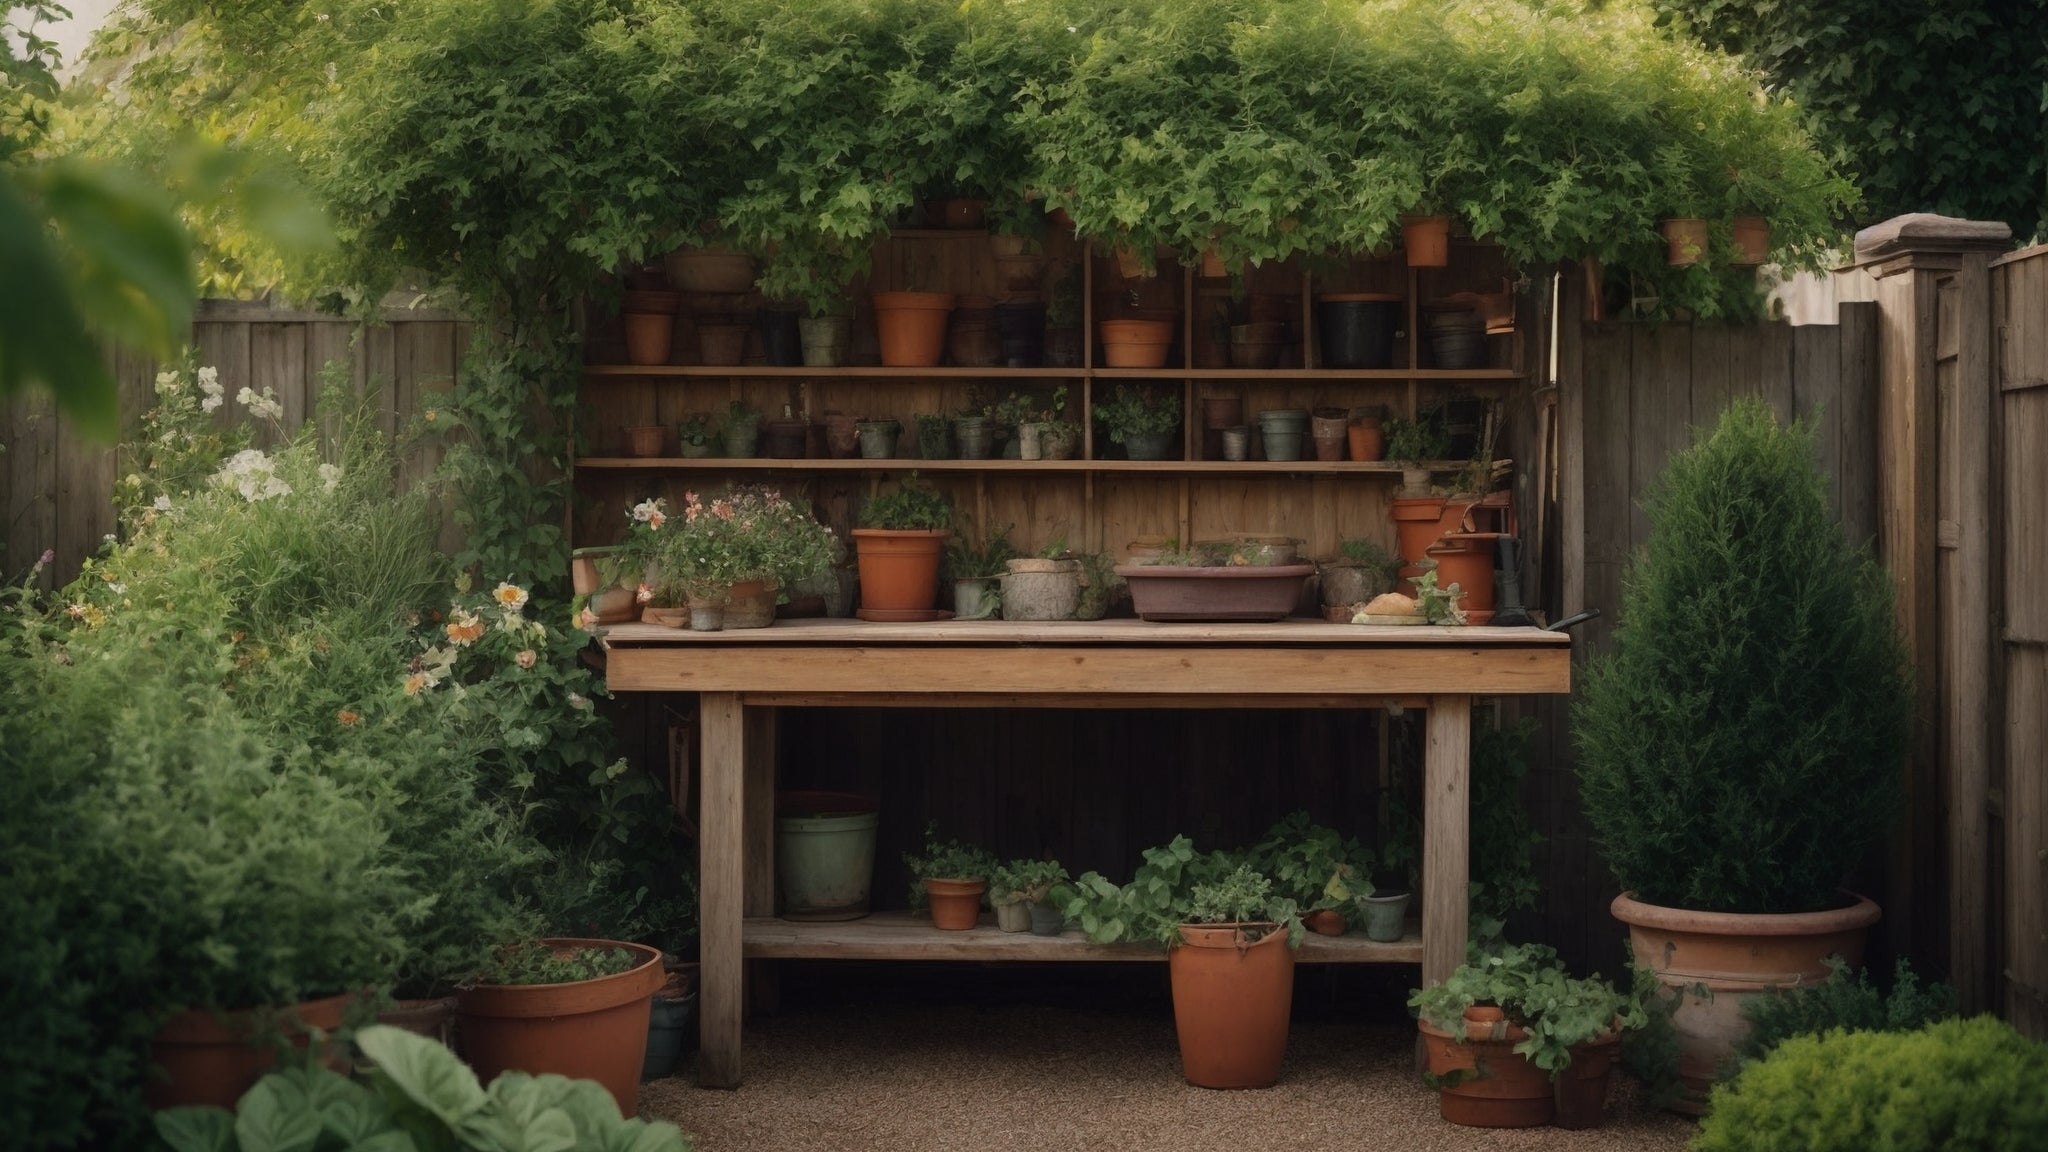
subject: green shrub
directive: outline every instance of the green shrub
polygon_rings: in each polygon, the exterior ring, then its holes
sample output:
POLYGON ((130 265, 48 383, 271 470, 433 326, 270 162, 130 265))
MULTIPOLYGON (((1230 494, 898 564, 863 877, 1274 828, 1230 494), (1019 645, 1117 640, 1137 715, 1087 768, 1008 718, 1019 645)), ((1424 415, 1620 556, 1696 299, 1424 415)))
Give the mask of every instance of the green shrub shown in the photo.
POLYGON ((950 526, 951 506, 945 496, 920 482, 914 472, 899 483, 894 491, 872 497, 861 508, 858 519, 859 527, 901 531, 920 530, 944 530, 950 526))
POLYGON ((1815 466, 1811 431, 1799 423, 1782 429, 1762 402, 1744 399, 1723 414, 1715 431, 1675 458, 1646 498, 1652 538, 1627 573, 1614 652, 1590 661, 1574 714, 1584 806, 1618 880, 1645 901, 1709 911, 1796 912, 1827 907, 1868 843, 1895 819, 1911 704, 1906 657, 1894 620, 1892 582, 1867 550, 1848 542, 1830 510, 1826 481, 1815 466))
POLYGON ((2048 1095, 2041 1087, 2048 1074, 2048 1046, 2026 1039, 1998 1020, 1984 1016, 1966 1020, 1950 1020, 1908 1033, 1835 1032, 1786 1040, 1766 1059, 1746 1066, 1737 1078, 1716 1087, 1693 1152, 1955 1152, 2034 1152, 2048 1145, 2048 1095))
POLYGON ((1736 1050, 1741 1062, 1763 1059, 1782 1043, 1795 1036, 1823 1033, 1830 1030, 1907 1032, 1956 1015, 1955 989, 1939 982, 1922 987, 1906 959, 1900 958, 1896 964, 1892 989, 1888 995, 1871 983, 1867 969, 1853 974, 1839 958, 1829 958, 1830 976, 1817 984, 1787 988, 1776 994, 1752 998, 1743 1005, 1743 1016, 1751 1028, 1736 1050))
POLYGON ((448 1152, 506 1152, 511 1149, 626 1150, 633 1152, 688 1152, 690 1144, 671 1123, 621 1118, 617 1103, 600 1083, 551 1075, 504 1071, 486 1090, 466 1065, 444 1046, 394 1027, 375 1025, 362 1029, 357 1042, 376 1067, 367 1087, 314 1064, 267 1075, 243 1096, 234 1112, 211 1107, 178 1107, 156 1115, 156 1133, 173 1152, 339 1152, 344 1149, 430 1149, 448 1152))

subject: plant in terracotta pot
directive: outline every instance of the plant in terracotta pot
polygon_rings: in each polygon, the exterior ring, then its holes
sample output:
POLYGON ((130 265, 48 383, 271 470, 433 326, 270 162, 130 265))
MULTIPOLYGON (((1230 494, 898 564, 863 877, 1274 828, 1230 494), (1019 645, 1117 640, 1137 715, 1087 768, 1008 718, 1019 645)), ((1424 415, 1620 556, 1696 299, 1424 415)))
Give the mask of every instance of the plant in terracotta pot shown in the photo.
POLYGON ((1866 548, 1851 544, 1835 519, 1807 426, 1782 427, 1762 402, 1743 399, 1724 412, 1716 428, 1672 460, 1647 497, 1651 539, 1628 573, 1614 651, 1591 662, 1573 715, 1586 811, 1624 893, 1613 910, 1629 926, 1636 955, 1682 995, 1674 1020, 1681 1041, 1681 1078, 1701 1095, 1745 1031, 1741 1005, 1775 986, 1822 979, 1830 953, 1858 963, 1864 932, 1880 915, 1874 903, 1839 888, 1873 838, 1896 820, 1911 707, 1907 658, 1894 618, 1892 580, 1866 548))
POLYGON ((977 544, 964 529, 956 533, 945 546, 945 574, 954 584, 954 611, 957 619, 983 619, 994 615, 1000 608, 1000 579, 1007 571, 1007 562, 1020 555, 1009 540, 1009 525, 989 530, 983 541, 977 544))
POLYGON ((679 455, 685 458, 705 458, 711 456, 719 442, 713 418, 710 413, 690 413, 678 424, 678 441, 679 455))
POLYGON ((1129 883, 1119 886, 1092 871, 1055 891, 1063 916, 1078 923, 1088 939, 1097 943, 1143 943, 1168 948, 1176 1027, 1185 1079, 1201 1088, 1263 1088, 1276 1082, 1285 1051, 1293 981, 1293 952, 1305 932, 1293 901, 1273 892, 1272 881, 1236 853, 1198 852, 1184 835, 1164 847, 1148 849, 1129 883))
POLYGON ((922 853, 906 853, 903 858, 912 878, 910 897, 913 910, 929 909, 934 927, 943 930, 965 930, 975 928, 981 905, 997 866, 995 859, 984 850, 955 841, 939 841, 935 822, 926 825, 926 844, 922 853))
POLYGON ((1440 421, 1427 413, 1413 419, 1396 416, 1387 418, 1384 423, 1386 459, 1403 465, 1403 495, 1427 495, 1430 473, 1423 464, 1442 459, 1449 453, 1449 438, 1440 421))
POLYGON ((1308 929, 1326 935, 1342 935, 1351 925, 1347 918, 1354 912, 1355 900, 1372 895, 1373 888, 1366 874, 1370 855, 1355 838, 1344 837, 1334 829, 1312 824, 1306 812, 1298 810, 1275 824, 1248 854, 1259 870, 1272 879, 1275 893, 1293 901, 1308 929))
POLYGON ((1181 421, 1181 399, 1178 389, 1155 389, 1118 383, 1106 398, 1095 403, 1093 415, 1096 425, 1115 443, 1124 446, 1132 460, 1160 460, 1178 456, 1173 451, 1173 437, 1181 421))
POLYGON ((862 506, 853 532, 860 575, 863 619, 924 619, 934 609, 943 546, 950 536, 951 505, 944 495, 922 483, 914 471, 889 492, 873 497, 862 506))
POLYGON ((1020 932, 1030 930, 1039 935, 1057 935, 1063 925, 1063 919, 1057 909, 1047 902, 1050 890, 1069 879, 1067 872, 1056 860, 1015 860, 994 869, 989 876, 988 899, 997 916, 998 927, 1004 932, 1020 932))
POLYGON ((547 1073, 597 1081, 611 1094, 623 1116, 636 1114, 653 996, 665 982, 661 950, 646 945, 599 939, 547 938, 503 948, 456 999, 464 1057, 480 1078, 491 1079, 512 1070, 538 1076, 547 1073))
POLYGON ((657 541, 652 559, 670 597, 681 594, 690 600, 692 630, 716 630, 699 616, 715 616, 723 628, 766 627, 773 623, 776 603, 786 588, 801 581, 821 578, 830 572, 837 544, 832 531, 812 518, 808 502, 783 496, 778 490, 758 485, 734 485, 713 494, 686 493, 684 506, 673 515, 665 514, 649 536, 657 541))
POLYGON ((1648 1012, 1631 990, 1625 993, 1596 975, 1582 980, 1569 977, 1552 948, 1531 943, 1478 952, 1441 984, 1414 992, 1408 1003, 1417 1010, 1432 1082, 1439 1089, 1441 1115, 1454 1124, 1484 1127, 1531 1127, 1553 1122, 1575 1128, 1596 1127, 1603 1115, 1608 1073, 1614 1064, 1621 1032, 1645 1025, 1648 1012))

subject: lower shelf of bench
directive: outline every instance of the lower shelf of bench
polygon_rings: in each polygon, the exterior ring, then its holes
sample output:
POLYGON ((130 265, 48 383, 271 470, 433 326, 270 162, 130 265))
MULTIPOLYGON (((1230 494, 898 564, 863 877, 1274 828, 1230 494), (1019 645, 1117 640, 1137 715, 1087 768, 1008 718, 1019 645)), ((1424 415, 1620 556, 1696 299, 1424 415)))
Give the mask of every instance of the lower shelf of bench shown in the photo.
MULTIPOLYGON (((1075 930, 1054 938, 1000 931, 988 915, 977 928, 963 931, 935 930, 928 920, 902 912, 880 912, 857 921, 797 923, 776 918, 747 918, 743 924, 743 956, 755 959, 809 959, 1016 962, 1160 961, 1166 957, 1160 950, 1134 946, 1090 944, 1075 930)), ((1358 934, 1336 937, 1307 934, 1296 954, 1297 963, 1420 963, 1424 952, 1417 927, 1410 923, 1399 942, 1378 943, 1358 934)))

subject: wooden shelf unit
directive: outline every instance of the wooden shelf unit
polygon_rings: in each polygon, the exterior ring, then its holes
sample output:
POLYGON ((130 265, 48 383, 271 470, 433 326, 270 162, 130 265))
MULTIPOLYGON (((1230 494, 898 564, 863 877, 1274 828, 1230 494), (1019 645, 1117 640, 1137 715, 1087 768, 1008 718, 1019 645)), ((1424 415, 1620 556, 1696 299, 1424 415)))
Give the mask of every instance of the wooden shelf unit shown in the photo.
MULTIPOLYGON (((986 914, 975 929, 945 932, 906 912, 878 912, 858 920, 834 922, 794 922, 771 917, 748 917, 742 925, 742 955, 749 959, 811 959, 1006 962, 1156 962, 1166 959, 1164 950, 1137 945, 1095 945, 1072 929, 1054 938, 1000 931, 986 914)), ((1422 963, 1423 947, 1419 926, 1411 921, 1398 942, 1379 943, 1357 934, 1335 937, 1307 933, 1295 955, 1297 964, 1422 963)))
MULTIPOLYGON (((1146 461, 1086 459, 1028 461, 1002 458, 977 460, 904 458, 786 459, 764 458, 594 457, 576 461, 577 468, 625 471, 710 471, 802 473, 851 472, 1076 473, 1116 474, 1121 473, 1173 475, 1193 474, 1240 475, 1313 474, 1400 476, 1402 466, 1384 461, 1249 461, 1183 460, 1146 461)), ((1449 472, 1465 465, 1466 461, 1436 461, 1427 463, 1434 471, 1449 472)))

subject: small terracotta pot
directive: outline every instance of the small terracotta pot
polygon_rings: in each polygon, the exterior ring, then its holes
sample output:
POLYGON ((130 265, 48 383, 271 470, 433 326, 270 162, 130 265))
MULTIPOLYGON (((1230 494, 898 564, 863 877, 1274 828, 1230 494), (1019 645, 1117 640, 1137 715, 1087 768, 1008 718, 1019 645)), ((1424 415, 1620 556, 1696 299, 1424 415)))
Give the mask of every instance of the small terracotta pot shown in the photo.
POLYGON ((987 887, 986 880, 926 879, 924 883, 934 927, 943 930, 966 930, 974 928, 978 921, 981 898, 987 887))
POLYGON ((1177 1037, 1185 1080, 1198 1087, 1222 1089, 1264 1088, 1276 1083, 1285 1054, 1293 985, 1294 956, 1283 930, 1273 930, 1253 944, 1245 945, 1240 925, 1182 925, 1182 943, 1168 954, 1177 1037))
POLYGON ((1709 237, 1707 221, 1696 218, 1672 218, 1660 221, 1660 229, 1667 242, 1667 264, 1671 266, 1689 266, 1698 262, 1708 249, 1709 237))
POLYGON ((1222 279, 1228 277, 1228 270, 1218 253, 1213 242, 1203 252, 1199 268, 1199 276, 1206 279, 1222 279))
POLYGON ((1369 462, 1382 460, 1384 452, 1384 432, 1378 417, 1354 419, 1347 429, 1349 457, 1352 461, 1369 462))
POLYGON ((1304 924, 1312 931, 1318 934, 1332 936, 1341 936, 1347 931, 1347 922, 1341 913, 1332 909, 1322 909, 1310 913, 1302 919, 1304 924))
POLYGON ((622 321, 629 363, 639 366, 667 364, 670 356, 675 316, 669 313, 656 313, 628 312, 623 314, 622 321))
POLYGON ((625 948, 642 961, 626 972, 587 981, 534 985, 479 984, 459 994, 457 1006, 464 1058, 486 1085, 506 1070, 517 1070, 536 1075, 555 1073, 572 1078, 596 1080, 611 1093, 625 1117, 636 1114, 653 995, 666 981, 660 950, 644 945, 597 939, 561 938, 540 941, 553 948, 625 948))
POLYGON ((679 629, 691 626, 692 615, 690 609, 687 605, 679 607, 659 607, 650 604, 641 610, 640 619, 642 623, 679 629))
MULTIPOLYGON (((1495 604, 1494 563, 1497 533, 1448 533, 1426 550, 1427 557, 1438 561, 1437 574, 1439 588, 1447 588, 1455 582, 1465 595, 1460 606, 1468 612, 1491 612, 1495 604)), ((1415 594, 1412 587, 1406 590, 1409 595, 1415 594)))
POLYGON ((1546 1072, 1512 1050, 1514 1045, 1528 1037, 1524 1030, 1500 1019, 1498 1008, 1467 1009, 1464 1042, 1425 1021, 1419 1021, 1430 1073, 1438 1077, 1454 1076, 1459 1082, 1439 1087, 1439 1113, 1445 1121, 1465 1126, 1512 1128, 1541 1126, 1550 1122, 1555 1108, 1551 1083, 1546 1072))
POLYGON ((956 303, 952 293, 911 292, 884 292, 872 296, 882 364, 895 367, 933 367, 939 364, 945 349, 948 317, 956 303))
POLYGON ((941 552, 951 532, 944 530, 913 530, 855 529, 851 532, 856 544, 862 606, 873 610, 930 610, 936 603, 941 552))
POLYGON ((165 1075, 148 1077, 143 1087, 144 1100, 152 1110, 196 1104, 230 1109, 261 1077, 277 1067, 278 1054, 273 1040, 283 1035, 294 1048, 304 1049, 311 1040, 307 1029, 316 1028, 331 1034, 341 1026, 345 1009, 354 998, 351 993, 302 1003, 276 1012, 239 1011, 222 1013, 199 1010, 184 1011, 164 1021, 150 1041, 150 1059, 165 1075))
POLYGON ((621 433, 623 454, 632 457, 659 457, 663 452, 666 430, 662 425, 624 427, 621 433))
POLYGON ((1344 458, 1348 442, 1349 417, 1341 410, 1318 410, 1312 417, 1312 432, 1317 460, 1322 461, 1337 461, 1344 458))
POLYGON ((773 624, 776 612, 777 588, 772 582, 755 580, 735 583, 728 592, 724 617, 724 629, 766 628, 773 624))
POLYGON ((1760 216, 1736 216, 1732 223, 1732 239, 1736 254, 1732 262, 1738 265, 1750 266, 1763 264, 1767 259, 1770 245, 1770 226, 1768 220, 1760 216))
POLYGON ((1165 366, 1169 357, 1174 326, 1170 320, 1102 320, 1097 325, 1104 352, 1104 367, 1156 368, 1165 366))
POLYGON ((837 411, 826 411, 824 415, 825 438, 827 451, 831 458, 842 459, 854 457, 858 452, 858 422, 853 416, 837 411))
POLYGON ((1402 215, 1400 219, 1407 266, 1412 267, 1443 267, 1448 265, 1449 217, 1442 215, 1402 215))
POLYGON ((1398 555, 1410 565, 1419 564, 1427 557, 1427 551, 1446 533, 1461 530, 1474 502, 1469 499, 1452 500, 1439 496, 1401 496, 1391 501, 1391 513, 1396 525, 1398 555))

